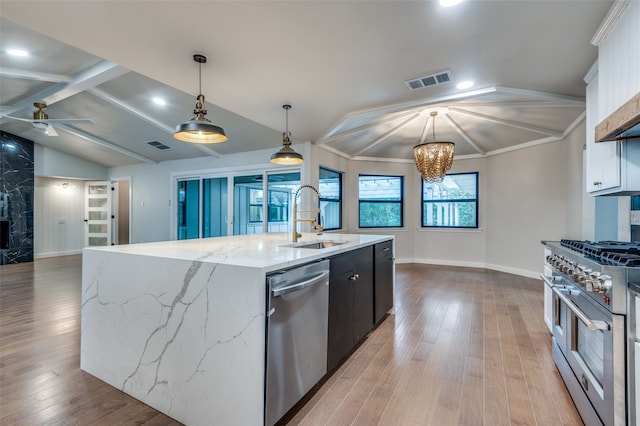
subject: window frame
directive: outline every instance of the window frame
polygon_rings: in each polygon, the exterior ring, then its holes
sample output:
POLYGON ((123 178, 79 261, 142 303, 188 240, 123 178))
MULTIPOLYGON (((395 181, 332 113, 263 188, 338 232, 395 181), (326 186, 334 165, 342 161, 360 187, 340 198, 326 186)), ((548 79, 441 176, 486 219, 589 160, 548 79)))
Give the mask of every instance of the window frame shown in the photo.
POLYGON ((466 175, 475 175, 475 198, 463 199, 452 199, 430 200, 424 200, 425 186, 426 182, 421 179, 420 194, 421 201, 420 208, 421 228, 432 229, 479 229, 479 199, 480 195, 479 190, 479 172, 467 172, 449 173, 445 176, 466 175), (426 203, 468 203, 473 201, 475 204, 475 226, 455 226, 433 225, 425 225, 425 221, 424 212, 426 203))
POLYGON ((396 228, 394 229, 404 228, 404 202, 405 198, 404 194, 405 178, 403 175, 370 174, 365 173, 358 175, 358 228, 365 229, 385 229, 396 228), (360 196, 360 178, 365 176, 372 177, 378 177, 381 179, 400 179, 400 200, 396 201, 390 200, 370 200, 372 199, 362 200, 360 196), (363 202, 369 203, 400 204, 400 225, 378 226, 363 226, 361 222, 361 206, 363 202))
POLYGON ((343 227, 343 172, 342 172, 325 167, 319 165, 318 187, 320 183, 320 176, 323 170, 327 172, 334 173, 338 175, 339 183, 339 194, 337 199, 333 198, 327 198, 322 196, 322 191, 318 200, 318 209, 321 210, 321 204, 323 201, 328 202, 337 202, 339 206, 339 212, 338 227, 330 228, 323 228, 324 231, 341 230, 343 227))

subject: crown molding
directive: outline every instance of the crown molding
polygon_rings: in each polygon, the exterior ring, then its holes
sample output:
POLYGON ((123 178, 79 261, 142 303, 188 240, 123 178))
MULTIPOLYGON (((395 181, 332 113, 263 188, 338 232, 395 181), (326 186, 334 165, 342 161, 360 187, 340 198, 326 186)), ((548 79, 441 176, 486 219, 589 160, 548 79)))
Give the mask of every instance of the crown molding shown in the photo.
POLYGON ((598 61, 596 60, 590 68, 584 77, 583 80, 586 84, 590 84, 594 79, 597 75, 599 70, 598 61))
POLYGON ((598 28, 591 41, 591 44, 595 46, 599 46, 615 28, 620 20, 627 10, 631 0, 618 0, 614 2, 606 16, 598 28))

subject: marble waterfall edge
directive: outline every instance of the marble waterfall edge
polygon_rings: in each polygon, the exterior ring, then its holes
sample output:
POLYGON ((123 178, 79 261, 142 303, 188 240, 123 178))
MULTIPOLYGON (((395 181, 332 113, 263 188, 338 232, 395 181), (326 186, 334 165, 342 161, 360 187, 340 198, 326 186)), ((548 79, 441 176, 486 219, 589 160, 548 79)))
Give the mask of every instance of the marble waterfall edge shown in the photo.
POLYGON ((264 388, 265 304, 264 273, 259 269, 224 264, 104 251, 85 250, 83 257, 81 352, 81 368, 87 372, 179 421, 190 425, 231 424, 262 425, 264 388))

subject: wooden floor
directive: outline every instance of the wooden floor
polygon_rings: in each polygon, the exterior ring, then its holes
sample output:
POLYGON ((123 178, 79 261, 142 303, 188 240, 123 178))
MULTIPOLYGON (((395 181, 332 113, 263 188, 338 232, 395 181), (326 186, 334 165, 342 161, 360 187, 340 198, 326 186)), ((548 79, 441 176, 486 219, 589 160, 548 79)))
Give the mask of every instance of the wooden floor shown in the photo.
MULTIPOLYGON (((397 265, 395 315, 390 315, 287 423, 294 425, 577 425, 582 423, 555 367, 550 352, 550 336, 543 322, 542 284, 537 280, 491 271, 421 265, 397 265)), ((81 264, 80 255, 37 260, 32 264, 0 266, 0 425, 169 425, 178 423, 80 370, 79 363, 81 264)))

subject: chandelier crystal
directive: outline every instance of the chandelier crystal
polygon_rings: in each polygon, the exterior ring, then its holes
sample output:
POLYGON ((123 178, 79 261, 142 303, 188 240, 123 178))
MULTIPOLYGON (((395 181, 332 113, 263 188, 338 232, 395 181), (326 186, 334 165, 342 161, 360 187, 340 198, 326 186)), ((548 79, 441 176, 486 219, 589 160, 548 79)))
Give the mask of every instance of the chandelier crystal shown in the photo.
POLYGON ((453 162, 455 143, 435 140, 435 118, 438 112, 434 111, 429 114, 432 118, 433 142, 424 143, 414 146, 414 157, 417 169, 420 173, 424 181, 431 183, 442 182, 447 172, 451 167, 453 162))

